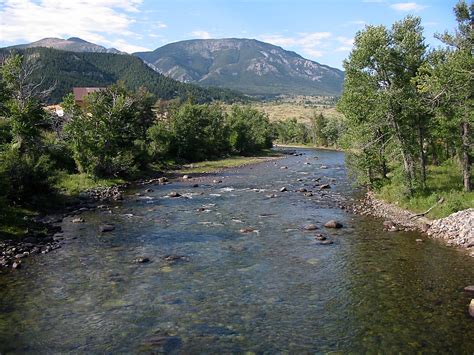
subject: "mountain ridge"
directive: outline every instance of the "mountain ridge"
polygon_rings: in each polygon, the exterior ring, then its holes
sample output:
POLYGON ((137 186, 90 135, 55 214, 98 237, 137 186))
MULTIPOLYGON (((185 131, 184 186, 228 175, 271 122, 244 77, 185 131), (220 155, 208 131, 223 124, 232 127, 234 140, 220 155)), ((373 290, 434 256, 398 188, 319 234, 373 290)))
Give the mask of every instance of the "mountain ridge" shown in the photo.
POLYGON ((307 59, 296 53, 271 44, 254 39, 240 38, 225 38, 221 39, 194 39, 170 43, 149 52, 137 52, 133 54, 150 64, 152 68, 163 74, 176 80, 206 86, 224 87, 241 91, 250 94, 288 94, 337 95, 341 94, 344 74, 341 70, 307 59))
POLYGON ((59 50, 75 52, 88 52, 101 53, 124 54, 128 54, 118 50, 114 48, 107 48, 103 46, 87 41, 77 37, 71 37, 67 39, 64 39, 52 37, 47 37, 34 42, 6 47, 3 49, 21 49, 41 47, 47 48, 51 48, 59 50))

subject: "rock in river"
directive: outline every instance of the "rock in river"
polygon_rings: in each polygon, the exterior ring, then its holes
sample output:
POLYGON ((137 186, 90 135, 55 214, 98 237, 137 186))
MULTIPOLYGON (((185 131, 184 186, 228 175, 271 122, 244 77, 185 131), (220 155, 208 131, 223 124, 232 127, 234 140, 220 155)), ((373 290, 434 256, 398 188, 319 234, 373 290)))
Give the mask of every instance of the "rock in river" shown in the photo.
POLYGON ((470 316, 474 318, 474 299, 471 299, 471 301, 469 307, 469 312, 470 316))
POLYGON ((468 285, 470 286, 466 286, 464 289, 465 292, 474 293, 474 285, 468 285))
POLYGON ((99 231, 102 233, 113 231, 115 228, 116 227, 110 224, 103 224, 105 225, 100 225, 99 227, 99 231))
POLYGON ((308 224, 304 226, 304 229, 310 231, 318 229, 316 228, 318 227, 314 224, 308 224))
POLYGON ((248 227, 247 227, 240 229, 239 232, 242 233, 250 233, 254 231, 254 228, 248 227))
POLYGON ((135 261, 133 262, 138 263, 146 263, 150 262, 150 259, 147 257, 139 257, 133 260, 135 261))
POLYGON ((281 192, 285 192, 288 191, 286 187, 282 187, 279 191, 281 192))
POLYGON ((326 222, 324 226, 327 228, 341 228, 344 226, 341 223, 334 220, 328 220, 330 221, 326 222))
POLYGON ((82 218, 79 217, 77 218, 72 219, 72 223, 82 223, 86 221, 82 218))
POLYGON ((181 196, 182 195, 177 192, 170 192, 167 196, 172 198, 176 198, 181 196))

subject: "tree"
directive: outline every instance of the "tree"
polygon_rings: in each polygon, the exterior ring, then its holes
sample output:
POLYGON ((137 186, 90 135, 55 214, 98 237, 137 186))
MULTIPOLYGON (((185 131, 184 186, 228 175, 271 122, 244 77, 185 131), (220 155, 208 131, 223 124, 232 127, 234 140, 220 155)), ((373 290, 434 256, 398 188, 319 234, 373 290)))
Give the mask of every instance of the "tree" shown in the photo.
POLYGON ((80 111, 73 105, 66 105, 66 114, 71 117, 66 127, 67 137, 68 142, 79 170, 97 176, 115 176, 132 174, 146 163, 145 139, 147 130, 151 124, 151 102, 146 95, 139 93, 130 93, 121 85, 114 85, 104 90, 89 94, 86 99, 86 105, 84 111, 80 111))
POLYGON ((474 122, 473 106, 474 80, 474 60, 472 51, 474 34, 474 3, 469 7, 465 1, 459 1, 454 8, 457 24, 457 30, 452 34, 447 32, 435 36, 447 45, 447 49, 438 50, 431 54, 431 59, 421 70, 417 79, 419 91, 426 96, 429 104, 443 119, 438 120, 442 130, 443 138, 449 142, 454 142, 460 157, 463 180, 464 191, 471 191, 472 187, 471 177, 472 155, 472 126, 474 122), (450 134, 453 127, 458 127, 457 137, 450 134))
POLYGON ((424 137, 419 138, 419 130, 423 131, 426 122, 429 118, 421 108, 413 79, 425 59, 425 45, 419 17, 408 16, 401 21, 395 23, 390 30, 382 26, 368 26, 356 35, 354 48, 349 57, 344 63, 346 74, 343 94, 338 106, 349 120, 349 126, 353 127, 364 125, 367 131, 356 129, 352 131, 360 135, 354 139, 359 153, 372 155, 378 151, 384 158, 375 160, 382 164, 382 172, 386 173, 385 156, 386 142, 393 140, 397 143, 394 147, 402 158, 407 188, 411 194, 415 190, 417 181, 424 183, 424 174, 417 174, 417 159, 422 153, 424 137), (370 147, 370 153, 366 150, 370 147))

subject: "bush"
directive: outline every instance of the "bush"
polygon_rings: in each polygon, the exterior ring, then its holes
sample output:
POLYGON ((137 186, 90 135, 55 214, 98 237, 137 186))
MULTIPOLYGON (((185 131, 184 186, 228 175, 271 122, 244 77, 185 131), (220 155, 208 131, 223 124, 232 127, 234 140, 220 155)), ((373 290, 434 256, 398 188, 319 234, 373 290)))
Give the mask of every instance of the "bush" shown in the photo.
POLYGON ((2 195, 7 199, 11 201, 17 201, 21 202, 30 200, 32 195, 36 195, 50 191, 56 177, 53 168, 53 164, 48 155, 42 154, 37 157, 20 154, 19 149, 13 146, 8 146, 0 154, 0 178, 2 191, 2 195))

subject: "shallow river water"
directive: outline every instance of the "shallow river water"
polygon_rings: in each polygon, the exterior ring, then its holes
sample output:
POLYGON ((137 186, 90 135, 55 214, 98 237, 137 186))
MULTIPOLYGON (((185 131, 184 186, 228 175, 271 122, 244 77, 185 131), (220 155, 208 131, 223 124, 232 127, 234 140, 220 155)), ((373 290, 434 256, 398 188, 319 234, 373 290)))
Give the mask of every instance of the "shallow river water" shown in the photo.
POLYGON ((199 187, 191 187, 197 180, 179 181, 165 186, 147 186, 130 192, 124 201, 104 209, 82 214, 86 223, 72 224, 68 218, 62 224, 67 239, 60 250, 26 259, 21 270, 6 271, 0 274, 0 353, 238 353, 242 352, 269 353, 288 352, 295 353, 358 352, 385 353, 404 352, 474 353, 474 322, 466 311, 471 297, 463 292, 463 287, 474 283, 474 260, 461 252, 424 238, 424 243, 415 243, 418 233, 404 232, 391 233, 382 231, 380 220, 350 214, 338 208, 340 200, 349 199, 355 193, 345 171, 343 153, 302 149, 303 155, 232 170, 199 182, 199 187), (321 226, 329 219, 339 220, 345 227, 335 231, 321 226), (101 234, 98 229, 101 223, 114 223, 115 231, 101 234), (317 177, 321 183, 330 182, 332 188, 323 192, 313 186, 317 177), (323 233, 333 244, 324 246, 313 236, 323 233), (302 187, 314 191, 312 198, 294 190, 302 187), (305 231, 302 227, 309 223, 317 224, 319 231, 305 231), (165 198, 171 190, 184 194, 179 198, 165 198), (166 261, 168 255, 184 256, 181 260, 166 261), (135 263, 134 259, 147 256, 149 263, 135 263), (254 228, 254 232, 240 233, 240 228, 254 228), (278 192, 285 185, 289 192, 278 192), (212 183, 217 177, 223 183, 212 183), (150 187, 155 191, 144 193, 150 187))

